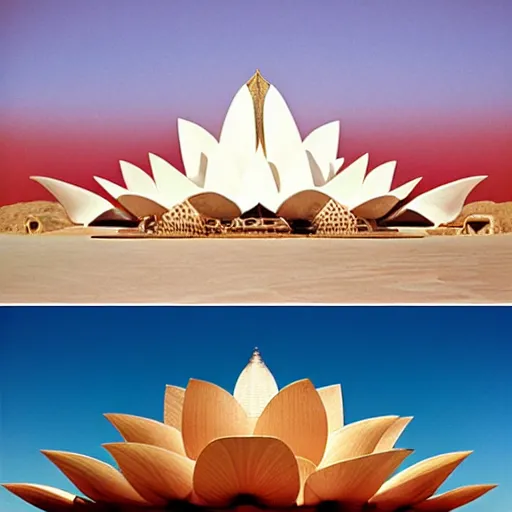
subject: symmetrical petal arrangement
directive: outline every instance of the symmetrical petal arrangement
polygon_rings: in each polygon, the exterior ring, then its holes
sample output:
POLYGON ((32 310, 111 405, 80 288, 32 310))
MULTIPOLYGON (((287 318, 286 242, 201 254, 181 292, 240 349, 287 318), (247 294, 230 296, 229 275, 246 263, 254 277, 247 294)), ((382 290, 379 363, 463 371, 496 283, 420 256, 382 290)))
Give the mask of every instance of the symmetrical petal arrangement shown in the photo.
POLYGON ((395 448, 395 443, 412 418, 393 416, 376 417, 344 425, 340 384, 316 389, 308 378, 280 389, 256 349, 239 378, 233 395, 212 383, 191 379, 186 389, 167 385, 164 406, 164 422, 125 414, 105 414, 125 441, 104 444, 105 448, 117 463, 118 468, 91 457, 68 452, 43 450, 47 458, 59 468, 85 497, 80 497, 52 487, 26 483, 4 484, 5 488, 31 504, 47 512, 79 510, 130 512, 149 510, 171 510, 181 502, 198 509, 231 508, 244 504, 260 507, 283 508, 316 507, 325 502, 337 502, 344 511, 414 511, 447 512, 473 501, 492 489, 496 485, 473 485, 459 488, 434 496, 435 492, 455 469, 471 452, 463 451, 436 456, 413 465, 391 476, 411 453, 410 449, 395 448))
MULTIPOLYGON (((197 124, 183 119, 178 119, 178 133, 185 175, 168 162, 153 154, 149 156, 153 177, 128 162, 120 161, 124 187, 98 177, 94 178, 117 204, 138 220, 151 216, 161 217, 165 212, 187 201, 204 217, 226 221, 235 219, 261 206, 271 213, 288 221, 312 221, 329 202, 335 201, 350 211, 357 217, 383 225, 420 224, 437 226, 451 221, 459 214, 468 195, 486 176, 477 176, 454 181, 420 195, 408 203, 407 199, 422 178, 418 178, 392 189, 396 161, 385 162, 367 174, 369 158, 367 153, 343 168, 344 158, 338 158, 340 126, 338 121, 328 123, 314 130, 303 140, 287 103, 278 90, 267 82, 258 71, 248 82, 241 87, 231 102, 218 139, 197 124)), ((88 225, 115 208, 114 204, 91 192, 55 179, 32 177, 51 192, 64 207, 73 223, 88 225)))

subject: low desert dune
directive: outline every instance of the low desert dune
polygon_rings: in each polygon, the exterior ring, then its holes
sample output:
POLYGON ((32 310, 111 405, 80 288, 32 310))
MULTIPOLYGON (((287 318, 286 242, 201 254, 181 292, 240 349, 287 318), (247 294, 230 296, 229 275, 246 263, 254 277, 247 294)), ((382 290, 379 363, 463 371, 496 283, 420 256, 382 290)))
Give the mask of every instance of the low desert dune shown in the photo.
POLYGON ((28 236, 0 235, 0 303, 173 303, 177 304, 286 303, 493 303, 512 302, 512 234, 490 236, 431 237, 404 239, 185 239, 95 239, 86 236, 28 236))

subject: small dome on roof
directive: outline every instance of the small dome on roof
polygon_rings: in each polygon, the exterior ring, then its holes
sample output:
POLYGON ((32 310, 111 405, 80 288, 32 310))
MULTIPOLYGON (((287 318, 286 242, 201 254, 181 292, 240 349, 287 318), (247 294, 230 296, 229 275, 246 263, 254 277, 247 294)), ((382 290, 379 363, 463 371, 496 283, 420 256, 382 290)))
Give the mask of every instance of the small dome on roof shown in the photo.
POLYGON ((248 363, 239 376, 235 386, 234 396, 242 406, 246 412, 249 418, 255 418, 259 416, 268 403, 278 392, 277 384, 272 374, 264 362, 258 349, 255 348, 248 363))

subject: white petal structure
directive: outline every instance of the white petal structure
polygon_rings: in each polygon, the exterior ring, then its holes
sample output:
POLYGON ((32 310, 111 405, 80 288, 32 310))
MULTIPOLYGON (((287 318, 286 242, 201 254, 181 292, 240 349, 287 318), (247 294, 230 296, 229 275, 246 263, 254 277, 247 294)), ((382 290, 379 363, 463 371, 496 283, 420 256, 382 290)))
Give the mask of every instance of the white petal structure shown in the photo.
MULTIPOLYGON (((214 192, 222 195, 234 202, 236 202, 241 187, 243 171, 238 168, 230 148, 228 146, 219 144, 216 149, 212 152, 208 158, 207 174, 206 174, 204 190, 210 192, 214 192)), ((253 148, 251 155, 255 152, 253 148)))
POLYGON ((152 215, 160 215, 166 212, 169 209, 161 202, 157 202, 150 198, 133 193, 123 187, 111 182, 108 180, 95 176, 94 178, 100 186, 120 203, 123 207, 137 218, 141 218, 152 215))
POLYGON ((138 167, 126 161, 120 161, 120 165, 123 178, 127 188, 130 192, 144 197, 153 198, 158 197, 158 191, 155 183, 151 177, 144 171, 138 167))
POLYGON ((392 190, 391 190, 390 194, 395 196, 401 201, 406 199, 410 195, 414 189, 422 179, 422 177, 419 177, 408 182, 392 190))
POLYGON ((304 149, 300 133, 293 117, 284 99, 275 87, 271 86, 265 98, 264 109, 264 125, 266 149, 266 154, 268 161, 275 165, 279 174, 280 188, 283 197, 287 197, 299 191, 314 187, 313 179, 306 153, 304 149))
POLYGON ((359 158, 343 170, 332 179, 327 184, 320 188, 320 190, 342 204, 348 206, 354 203, 354 198, 359 197, 363 184, 369 161, 369 154, 365 154, 359 158))
POLYGON ((254 106, 251 94, 247 85, 243 85, 232 100, 223 124, 220 136, 219 144, 231 153, 235 168, 238 176, 230 176, 231 180, 241 179, 242 173, 250 164, 254 153, 256 149, 256 126, 255 121, 254 106))
POLYGON ((391 216, 386 220, 398 220, 408 212, 414 212, 430 222, 435 226, 454 220, 460 212, 467 197, 476 186, 488 176, 475 176, 454 181, 428 191, 418 196, 391 216))
POLYGON ((315 185, 320 186, 325 184, 329 178, 330 168, 330 163, 335 161, 337 156, 339 143, 340 127, 339 120, 322 125, 314 130, 304 139, 303 144, 304 149, 312 156, 322 174, 315 179, 315 185))
POLYGON ((306 154, 310 168, 313 180, 315 186, 321 186, 325 184, 327 180, 324 177, 322 170, 320 166, 313 155, 310 151, 306 150, 306 154))
POLYGON ((412 191, 422 178, 417 178, 399 187, 384 195, 369 198, 360 203, 361 199, 358 200, 358 204, 351 206, 351 211, 358 217, 373 220, 380 219, 386 215, 402 200, 409 196, 412 191))
POLYGON ((343 158, 338 158, 333 162, 329 164, 329 170, 328 181, 335 177, 343 165, 345 159, 343 158))
POLYGON ((150 152, 149 157, 150 163, 156 184, 158 195, 161 199, 163 205, 169 209, 196 194, 202 193, 203 189, 194 183, 168 162, 162 158, 150 152))
POLYGON ((365 200, 387 194, 391 190, 391 186, 397 163, 396 161, 391 161, 380 165, 373 169, 365 178, 361 190, 361 198, 365 200))
POLYGON ((71 221, 76 224, 88 225, 105 212, 115 208, 110 202, 98 195, 92 192, 77 186, 56 179, 37 176, 31 176, 31 179, 39 183, 49 191, 65 209, 71 221))
MULTIPOLYGON (((179 118, 178 121, 178 131, 179 141, 183 163, 187 177, 193 182, 200 187, 204 186, 208 157, 216 148, 218 143, 214 136, 202 127, 190 121, 179 118)), ((153 174, 158 185, 157 177, 153 174)))
MULTIPOLYGON (((468 195, 486 176, 476 176, 455 181, 421 194, 404 206, 405 201, 422 178, 418 178, 392 189, 397 161, 382 163, 367 174, 369 155, 364 154, 342 170, 344 158, 337 158, 341 126, 338 121, 329 122, 315 129, 303 140, 293 116, 283 96, 258 73, 238 90, 228 108, 218 141, 210 132, 190 121, 178 118, 178 133, 185 174, 157 155, 149 154, 152 176, 130 162, 120 161, 125 188, 104 179, 95 177, 96 181, 132 215, 139 219, 151 215, 159 216, 187 199, 202 216, 230 221, 260 205, 286 220, 310 222, 332 198, 357 216, 380 225, 442 224, 453 220, 460 212, 468 195)), ((50 178, 32 177, 53 194, 64 207, 73 223, 86 225, 100 217, 103 222, 119 218, 120 211, 102 197, 74 185, 50 178)))
POLYGON ((279 199, 277 187, 270 167, 261 147, 259 146, 243 175, 241 185, 238 196, 237 203, 243 213, 260 204, 271 211, 276 211, 279 199))

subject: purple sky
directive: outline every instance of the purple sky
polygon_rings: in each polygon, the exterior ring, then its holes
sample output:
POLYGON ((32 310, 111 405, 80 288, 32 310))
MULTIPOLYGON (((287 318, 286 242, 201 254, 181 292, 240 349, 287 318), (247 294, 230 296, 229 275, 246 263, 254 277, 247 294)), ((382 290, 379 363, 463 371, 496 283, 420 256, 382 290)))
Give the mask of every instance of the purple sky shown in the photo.
POLYGON ((510 111, 512 104, 510 89, 512 81, 510 20, 512 16, 512 2, 505 0, 386 0, 353 0, 316 2, 300 0, 261 0, 257 2, 190 0, 109 1, 27 0, 3 1, 1 26, 4 67, 2 106, 12 109, 68 110, 87 116, 101 115, 103 108, 124 115, 129 111, 139 118, 142 114, 158 115, 162 105, 178 107, 182 116, 189 112, 204 118, 207 113, 220 113, 227 105, 236 87, 258 67, 284 92, 291 103, 303 106, 303 113, 320 117, 338 112, 346 116, 354 112, 372 117, 382 111, 450 110, 461 111, 499 107, 510 111), (299 79, 305 86, 292 87, 299 79))

